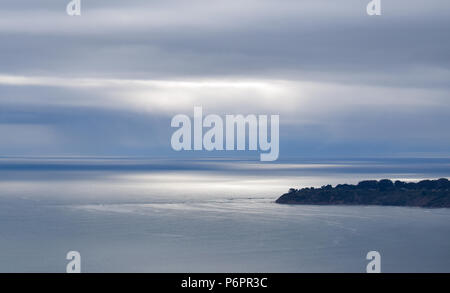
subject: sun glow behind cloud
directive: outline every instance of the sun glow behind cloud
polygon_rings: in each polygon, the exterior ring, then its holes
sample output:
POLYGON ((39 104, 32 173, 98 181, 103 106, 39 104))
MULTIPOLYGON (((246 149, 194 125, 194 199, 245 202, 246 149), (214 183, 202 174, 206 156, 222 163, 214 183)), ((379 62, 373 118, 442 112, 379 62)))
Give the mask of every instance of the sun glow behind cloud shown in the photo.
POLYGON ((5 135, 13 133, 15 139, 3 140, 0 146, 0 153, 9 154, 161 154, 169 147, 170 118, 177 113, 192 115, 193 106, 202 106, 205 114, 280 114, 283 154, 294 156, 318 153, 332 156, 337 153, 351 154, 364 150, 368 155, 379 152, 389 155, 393 152, 430 153, 449 153, 450 135, 447 129, 450 122, 449 81, 449 2, 441 0, 426 1, 400 0, 384 4, 385 13, 382 18, 370 18, 365 13, 366 3, 356 0, 335 2, 311 0, 299 1, 252 0, 217 2, 205 1, 125 1, 113 0, 84 3, 82 18, 67 17, 64 3, 57 4, 53 1, 30 1, 26 4, 11 0, 4 0, 0 15, 0 129, 5 135))
POLYGON ((446 91, 437 89, 419 89, 383 87, 374 87, 363 85, 345 85, 333 83, 284 80, 256 79, 197 79, 175 80, 108 79, 98 78, 71 78, 32 76, 0 75, 0 85, 18 87, 52 87, 91 93, 87 98, 82 95, 70 96, 60 96, 52 100, 30 91, 28 96, 16 97, 0 96, 0 102, 11 101, 18 103, 35 104, 43 106, 50 103, 78 106, 89 106, 103 108, 118 108, 133 111, 156 112, 170 114, 181 112, 192 111, 193 105, 202 105, 206 110, 222 113, 238 112, 243 114, 248 113, 283 113, 288 116, 293 115, 300 119, 325 114, 329 117, 346 110, 351 106, 366 107, 404 107, 408 108, 442 106, 442 102, 446 100, 446 91))

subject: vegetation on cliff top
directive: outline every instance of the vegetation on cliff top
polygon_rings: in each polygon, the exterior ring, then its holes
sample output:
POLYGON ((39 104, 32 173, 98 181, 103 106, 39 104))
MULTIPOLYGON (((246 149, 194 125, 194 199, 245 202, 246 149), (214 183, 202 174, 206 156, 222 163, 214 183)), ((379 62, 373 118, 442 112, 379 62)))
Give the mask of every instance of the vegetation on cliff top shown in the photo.
POLYGON ((344 184, 340 184, 335 187, 329 185, 318 188, 307 188, 297 189, 291 188, 288 193, 284 194, 275 201, 278 203, 285 204, 324 205, 378 205, 401 206, 432 207, 450 207, 450 181, 445 178, 435 180, 424 180, 416 183, 397 181, 393 182, 388 179, 378 180, 369 180, 360 182, 356 185, 344 184))

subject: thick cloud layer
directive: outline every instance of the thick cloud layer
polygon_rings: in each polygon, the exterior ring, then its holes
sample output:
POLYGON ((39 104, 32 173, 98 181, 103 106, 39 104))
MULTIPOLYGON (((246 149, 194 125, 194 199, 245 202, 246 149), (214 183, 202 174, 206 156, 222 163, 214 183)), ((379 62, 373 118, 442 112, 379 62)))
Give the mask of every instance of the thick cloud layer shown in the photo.
POLYGON ((382 1, 382 16, 368 16, 364 10, 369 0, 327 1, 283 1, 265 0, 225 1, 106 1, 82 0, 82 16, 68 17, 64 9, 68 1, 3 1, 0 17, 0 134, 3 138, 0 144, 0 153, 6 155, 170 155, 170 119, 175 113, 191 114, 194 106, 203 106, 205 112, 221 114, 229 113, 280 114, 281 128, 281 157, 376 155, 396 156, 400 155, 449 156, 450 136, 448 131, 450 103, 450 2, 441 0, 425 1, 382 1))

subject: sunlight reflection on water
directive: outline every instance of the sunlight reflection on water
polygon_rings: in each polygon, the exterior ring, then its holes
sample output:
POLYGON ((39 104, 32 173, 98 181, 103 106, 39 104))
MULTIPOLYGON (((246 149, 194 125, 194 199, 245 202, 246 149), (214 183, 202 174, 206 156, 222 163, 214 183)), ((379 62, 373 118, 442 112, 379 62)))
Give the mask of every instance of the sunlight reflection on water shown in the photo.
POLYGON ((385 167, 383 172, 357 172, 354 165, 337 170, 336 164, 322 164, 313 168, 298 168, 264 167, 264 172, 260 173, 239 163, 235 166, 221 167, 216 170, 190 169, 120 170, 87 170, 66 168, 54 170, 54 166, 32 170, 28 168, 9 170, 4 166, 0 170, 0 221, 0 272, 57 272, 65 270, 65 252, 75 249, 80 251, 84 260, 84 270, 92 272, 290 272, 364 272, 366 263, 365 254, 372 249, 382 252, 384 272, 450 272, 450 211, 446 209, 428 209, 395 207, 293 206, 275 204, 274 200, 290 187, 319 186, 324 184, 355 183, 363 179, 400 178, 412 180, 442 177, 447 167, 436 168, 441 173, 428 173, 431 168, 385 167))

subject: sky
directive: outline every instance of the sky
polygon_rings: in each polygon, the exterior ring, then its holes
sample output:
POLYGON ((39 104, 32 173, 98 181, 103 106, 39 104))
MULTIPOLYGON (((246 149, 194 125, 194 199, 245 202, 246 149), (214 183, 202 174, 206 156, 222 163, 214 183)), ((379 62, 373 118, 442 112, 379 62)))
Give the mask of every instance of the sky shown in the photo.
MULTIPOLYGON (((382 0, 382 16, 368 16, 366 11, 367 0, 330 1, 326 0, 227 0, 176 0, 154 1, 82 0, 81 16, 68 16, 65 9, 70 0, 34 1, 1 0, 0 8, 0 156, 140 156, 151 157, 216 155, 233 157, 243 155, 234 153, 179 153, 172 150, 169 139, 175 130, 170 127, 171 118, 178 113, 193 116, 193 106, 202 106, 205 114, 280 114, 280 158, 347 157, 449 157, 450 150, 450 1, 382 0)), ((244 152, 258 160, 259 154, 244 152)))

